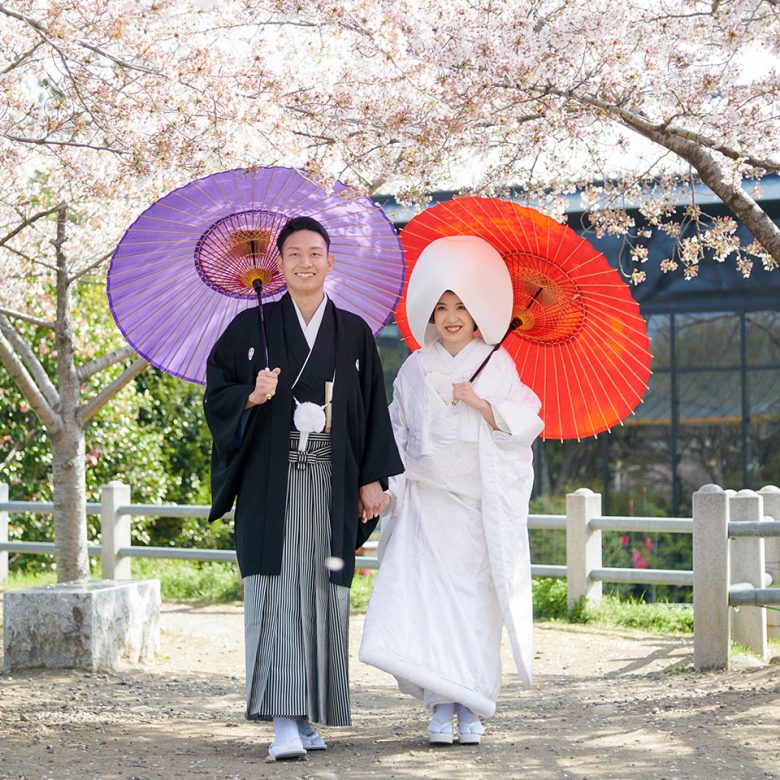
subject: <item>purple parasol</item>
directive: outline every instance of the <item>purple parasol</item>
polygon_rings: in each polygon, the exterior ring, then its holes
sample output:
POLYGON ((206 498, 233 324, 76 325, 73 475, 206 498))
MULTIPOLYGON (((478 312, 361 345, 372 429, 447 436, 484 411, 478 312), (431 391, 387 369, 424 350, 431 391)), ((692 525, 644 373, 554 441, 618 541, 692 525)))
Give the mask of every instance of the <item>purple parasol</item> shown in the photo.
POLYGON ((404 279, 403 251, 395 228, 377 204, 338 181, 328 193, 297 169, 271 167, 220 172, 194 181, 166 195, 143 212, 125 233, 114 252, 108 272, 107 291, 111 311, 123 336, 139 354, 164 371, 185 380, 205 384, 206 359, 213 344, 235 315, 258 302, 253 283, 260 279, 263 301, 277 300, 286 290, 284 278, 277 268, 276 237, 288 218, 305 214, 321 222, 330 235, 335 264, 325 281, 325 291, 336 305, 360 315, 376 334, 387 324, 400 296, 404 279))

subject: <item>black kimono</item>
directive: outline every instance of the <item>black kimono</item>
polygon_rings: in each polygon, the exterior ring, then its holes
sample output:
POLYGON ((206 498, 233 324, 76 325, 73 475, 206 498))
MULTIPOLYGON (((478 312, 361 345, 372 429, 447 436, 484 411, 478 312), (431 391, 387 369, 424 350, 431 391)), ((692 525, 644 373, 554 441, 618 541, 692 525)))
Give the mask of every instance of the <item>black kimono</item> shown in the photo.
MULTIPOLYGON (((281 369, 274 399, 245 411, 245 403, 255 386, 256 373, 264 367, 257 309, 251 308, 237 315, 213 347, 208 360, 204 410, 214 441, 212 456, 212 508, 209 520, 221 517, 237 499, 235 518, 237 556, 242 576, 280 573, 284 526, 289 444, 294 401, 291 386, 309 351, 290 296, 286 293, 280 301, 264 305, 270 367, 281 369)), ((332 583, 349 586, 354 573, 354 552, 375 528, 376 520, 363 525, 358 518, 358 487, 379 480, 385 487, 387 477, 403 472, 389 417, 381 366, 371 330, 359 316, 338 308, 329 300, 312 354, 294 393, 299 401, 323 402, 324 385, 317 377, 336 375, 332 403, 332 434, 331 555, 345 561, 342 569, 329 574, 332 583)))

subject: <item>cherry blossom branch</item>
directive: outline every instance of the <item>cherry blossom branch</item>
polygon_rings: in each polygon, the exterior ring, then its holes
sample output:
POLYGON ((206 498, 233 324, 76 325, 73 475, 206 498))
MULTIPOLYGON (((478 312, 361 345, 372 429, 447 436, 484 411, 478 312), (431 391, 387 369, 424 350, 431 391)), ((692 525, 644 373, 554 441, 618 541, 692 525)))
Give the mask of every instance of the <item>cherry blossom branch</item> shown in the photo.
POLYGON ((13 319, 18 319, 39 327, 50 329, 54 329, 54 324, 53 322, 37 318, 27 314, 3 307, 0 307, 0 314, 2 314, 13 319))
POLYGON ((90 273, 92 271, 101 266, 113 254, 113 250, 102 255, 96 260, 80 271, 70 276, 68 280, 69 284, 71 284, 79 280, 90 273))
POLYGON ((86 404, 81 406, 77 414, 77 421, 82 427, 110 400, 124 387, 142 372, 149 364, 147 360, 139 357, 118 377, 95 396, 86 404))
MULTIPOLYGON (((543 95, 554 95, 567 98, 617 115, 625 124, 633 129, 644 132, 654 132, 677 136, 682 139, 711 149, 730 159, 744 161, 753 167, 774 171, 780 171, 780 159, 758 157, 742 150, 727 146, 705 135, 674 125, 669 122, 659 123, 653 122, 645 116, 625 108, 620 103, 578 93, 573 90, 559 90, 548 86, 542 89, 543 95)), ((510 87, 512 85, 504 84, 497 86, 510 87)))
POLYGON ((42 41, 34 44, 31 48, 23 52, 4 69, 0 71, 0 76, 8 74, 13 70, 18 67, 33 54, 34 54, 36 50, 42 46, 42 41))
POLYGON ((37 384, 34 378, 27 369, 7 337, 9 331, 15 333, 13 328, 4 316, 0 316, 0 361, 6 369, 23 395, 44 425, 52 432, 56 432, 62 426, 62 420, 37 384))
POLYGON ((48 209, 36 213, 28 217, 23 217, 21 222, 12 230, 0 239, 0 247, 3 247, 9 241, 27 227, 31 225, 40 219, 59 211, 64 204, 59 204, 48 209))
POLYGON ((30 138, 18 136, 3 132, 1 135, 8 140, 30 145, 70 147, 91 149, 97 151, 107 151, 119 155, 124 155, 129 153, 127 151, 110 146, 93 144, 83 142, 56 140, 47 137, 35 138, 30 138))
POLYGON ((669 149, 688 162, 696 169, 701 179, 744 224, 772 257, 776 261, 780 263, 780 229, 769 216, 743 188, 731 186, 725 173, 713 155, 704 147, 679 136, 658 130, 644 122, 633 124, 624 118, 624 122, 649 139, 669 149))
MULTIPOLYGON (((158 72, 145 66, 126 61, 82 39, 75 39, 78 45, 91 51, 94 53, 111 61, 123 68, 152 75, 162 75, 158 72)), ((0 13, 16 19, 25 23, 44 37, 51 45, 51 33, 44 25, 31 17, 12 10, 0 3, 0 13)))
POLYGON ((80 382, 99 372, 113 365, 126 359, 136 352, 130 345, 126 344, 108 353, 100 356, 84 364, 77 369, 80 382))
POLYGON ((9 343, 26 366, 37 386, 44 396, 49 404, 55 407, 59 400, 59 394, 45 370, 27 342, 21 337, 4 315, 0 319, 0 330, 9 343))

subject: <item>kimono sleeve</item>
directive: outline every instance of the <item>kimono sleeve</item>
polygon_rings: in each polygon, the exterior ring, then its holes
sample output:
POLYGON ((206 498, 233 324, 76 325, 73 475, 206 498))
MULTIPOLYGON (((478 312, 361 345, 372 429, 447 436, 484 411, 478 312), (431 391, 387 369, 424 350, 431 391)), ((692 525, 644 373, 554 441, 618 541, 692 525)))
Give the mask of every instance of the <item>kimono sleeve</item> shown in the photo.
POLYGON ((240 445, 242 432, 246 423, 245 406, 248 397, 254 389, 254 384, 248 384, 237 369, 238 356, 237 337, 237 329, 232 323, 214 345, 207 361, 207 381, 204 399, 204 411, 206 420, 212 435, 215 448, 222 459, 229 460, 240 445))
POLYGON ((529 447, 544 428, 544 424, 539 415, 541 403, 537 395, 520 381, 513 361, 503 350, 499 350, 492 359, 494 363, 490 371, 495 377, 494 386, 486 399, 491 405, 499 430, 493 432, 494 439, 499 441, 510 438, 515 442, 529 447))

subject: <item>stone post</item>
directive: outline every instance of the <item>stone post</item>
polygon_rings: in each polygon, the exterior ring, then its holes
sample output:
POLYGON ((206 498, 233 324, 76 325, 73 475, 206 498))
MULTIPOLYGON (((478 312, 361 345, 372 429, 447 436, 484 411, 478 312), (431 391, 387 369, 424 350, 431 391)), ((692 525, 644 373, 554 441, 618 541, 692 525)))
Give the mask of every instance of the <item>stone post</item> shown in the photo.
POLYGON ((730 617, 728 604, 729 570, 728 528, 729 514, 729 495, 716 485, 707 484, 693 494, 693 565, 694 639, 694 665, 697 670, 716 669, 727 669, 730 662, 730 617))
MULTIPOLYGON (((730 584, 747 583, 756 588, 763 588, 765 583, 765 546, 764 539, 760 537, 738 537, 730 540, 730 584)), ((767 656, 767 634, 766 611, 764 607, 744 605, 732 609, 732 639, 756 651, 764 661, 767 656)), ((753 490, 742 490, 730 499, 730 518, 731 522, 750 521, 762 521, 764 516, 763 497, 753 490)))
POLYGON ((122 548, 131 546, 130 515, 119 515, 117 511, 119 507, 130 503, 131 492, 130 487, 118 481, 112 481, 101 489, 101 525, 102 541, 101 552, 102 578, 108 580, 131 580, 131 559, 127 557, 120 557, 117 552, 122 548))
POLYGON ((581 488, 566 496, 566 545, 567 567, 567 601, 570 608, 584 595, 588 603, 595 605, 600 602, 602 594, 602 582, 593 580, 590 576, 591 572, 602 567, 602 546, 601 531, 592 529, 589 524, 591 518, 601 516, 601 496, 586 488, 581 488))
MULTIPOLYGON (((780 537, 765 537, 765 543, 766 571, 770 574, 774 585, 780 585, 780 537)), ((780 488, 773 486, 765 486, 758 492, 763 497, 764 515, 780 522, 780 488)), ((780 639, 780 610, 767 610, 767 628, 768 638, 780 639)))
MULTIPOLYGON (((0 585, 5 584, 8 578, 9 568, 9 555, 7 550, 0 550, 0 585)), ((8 542, 8 511, 0 509, 0 543, 8 542)), ((9 496, 9 487, 7 483, 0 483, 0 503, 8 502, 9 496)))

